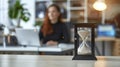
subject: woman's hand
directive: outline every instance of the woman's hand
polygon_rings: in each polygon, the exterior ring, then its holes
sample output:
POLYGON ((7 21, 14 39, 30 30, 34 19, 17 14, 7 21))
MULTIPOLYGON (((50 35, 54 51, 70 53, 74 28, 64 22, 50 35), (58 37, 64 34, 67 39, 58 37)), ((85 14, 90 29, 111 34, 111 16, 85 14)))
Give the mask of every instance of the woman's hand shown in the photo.
POLYGON ((45 44, 51 46, 56 45, 59 43, 56 41, 51 41, 53 40, 49 41, 45 44))

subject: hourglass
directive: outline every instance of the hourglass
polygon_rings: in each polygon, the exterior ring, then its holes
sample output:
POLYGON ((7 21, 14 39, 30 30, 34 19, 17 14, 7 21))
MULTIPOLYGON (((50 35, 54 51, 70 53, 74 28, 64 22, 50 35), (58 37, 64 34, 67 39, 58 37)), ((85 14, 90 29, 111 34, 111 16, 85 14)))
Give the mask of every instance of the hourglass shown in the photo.
POLYGON ((95 51, 94 49, 95 47, 94 48, 95 40, 94 32, 95 34, 94 30, 96 26, 96 24, 94 23, 76 23, 78 24, 74 24, 74 47, 75 45, 74 50, 74 55, 73 60, 97 60, 94 53, 95 51))
POLYGON ((78 50, 77 48, 77 53, 80 55, 84 55, 91 54, 91 49, 87 43, 86 42, 90 33, 90 31, 82 29, 81 28, 78 32, 79 37, 82 39, 82 43, 80 44, 79 45, 78 50))

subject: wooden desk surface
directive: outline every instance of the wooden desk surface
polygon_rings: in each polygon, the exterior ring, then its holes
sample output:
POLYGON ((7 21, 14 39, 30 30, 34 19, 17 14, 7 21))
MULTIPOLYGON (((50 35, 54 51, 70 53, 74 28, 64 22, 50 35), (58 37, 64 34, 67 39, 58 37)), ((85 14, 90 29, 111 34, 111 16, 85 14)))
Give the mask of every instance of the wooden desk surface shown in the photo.
POLYGON ((72 56, 47 56, 41 55, 43 56, 35 55, 0 55, 0 67, 119 67, 120 65, 120 57, 114 57, 108 56, 106 57, 102 56, 98 56, 97 59, 99 60, 95 61, 91 61, 93 60, 89 61, 85 60, 84 61, 80 60, 72 60, 72 56))
POLYGON ((96 36, 95 41, 120 41, 120 38, 108 37, 97 37, 96 36))
POLYGON ((75 47, 74 46, 73 44, 69 45, 68 45, 64 47, 63 45, 63 47, 53 46, 49 47, 51 46, 45 47, 28 47, 30 46, 26 47, 18 46, 19 47, 15 46, 17 47, 13 46, 9 47, 11 46, 6 47, 8 46, 4 47, 0 47, 0 51, 10 51, 8 52, 13 51, 26 52, 24 51, 28 52, 26 51, 30 52, 28 51, 39 52, 61 52, 69 50, 71 50, 75 47))

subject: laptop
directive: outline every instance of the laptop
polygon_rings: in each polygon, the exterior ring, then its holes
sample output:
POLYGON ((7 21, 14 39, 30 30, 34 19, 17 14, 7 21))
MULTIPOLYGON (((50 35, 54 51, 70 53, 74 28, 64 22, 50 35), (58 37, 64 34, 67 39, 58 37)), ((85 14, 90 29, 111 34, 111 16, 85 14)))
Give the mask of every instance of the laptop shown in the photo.
POLYGON ((23 46, 36 46, 34 47, 39 46, 37 47, 41 46, 40 43, 38 31, 34 29, 16 29, 16 36, 18 40, 18 43, 23 46))
POLYGON ((114 25, 109 24, 105 24, 103 25, 98 25, 98 27, 97 31, 98 37, 115 37, 115 29, 114 25))

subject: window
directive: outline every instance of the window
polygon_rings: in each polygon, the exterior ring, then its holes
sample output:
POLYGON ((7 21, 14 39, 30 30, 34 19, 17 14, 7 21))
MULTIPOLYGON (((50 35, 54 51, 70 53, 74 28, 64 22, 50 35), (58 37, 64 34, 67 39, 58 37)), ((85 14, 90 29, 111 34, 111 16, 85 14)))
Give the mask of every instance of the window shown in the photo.
POLYGON ((0 24, 3 24, 7 26, 9 25, 8 21, 9 23, 8 18, 8 0, 0 0, 0 24))

